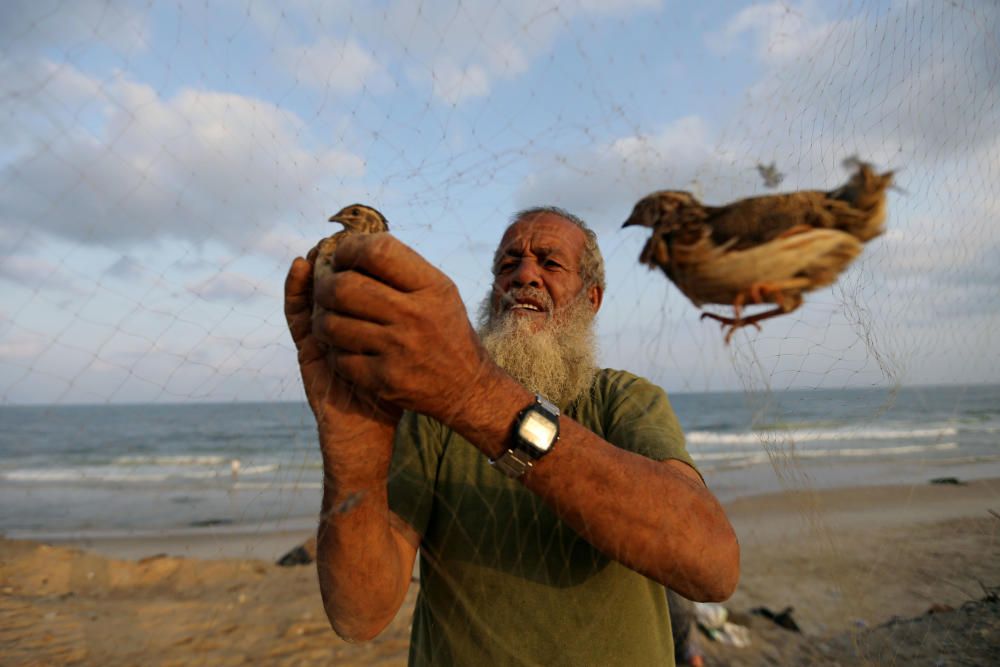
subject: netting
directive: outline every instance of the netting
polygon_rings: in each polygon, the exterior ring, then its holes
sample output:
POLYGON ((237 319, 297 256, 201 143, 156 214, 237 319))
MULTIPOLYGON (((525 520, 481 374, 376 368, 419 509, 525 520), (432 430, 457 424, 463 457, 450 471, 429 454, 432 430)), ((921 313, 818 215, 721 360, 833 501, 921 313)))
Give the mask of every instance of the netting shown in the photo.
MULTIPOLYGON (((662 3, 651 0, 520 2, 241 3, 35 2, 0 5, 0 475, 6 537, 82 545, 133 558, 159 553, 272 559, 309 535, 319 507, 323 471, 282 307, 282 288, 289 262, 333 231, 326 217, 354 200, 375 205, 389 218, 391 231, 454 279, 472 318, 491 285, 492 254, 511 213, 535 204, 565 207, 596 229, 607 266, 608 288, 597 322, 601 366, 630 370, 667 389, 704 479, 731 510, 744 544, 744 580, 730 608, 797 605, 808 638, 880 664, 934 664, 942 635, 962 652, 981 650, 959 622, 915 630, 923 655, 881 623, 941 604, 956 607, 999 584, 995 482, 1000 472, 1000 356, 995 333, 1000 325, 1000 10, 993 2, 662 3), (836 188, 850 175, 841 163, 852 155, 896 174, 885 234, 869 243, 833 287, 809 293, 799 310, 738 332, 730 343, 665 276, 638 264, 648 229, 619 229, 638 199, 656 189, 686 190, 712 205, 776 191, 836 188), (952 478, 960 484, 929 487, 930 478, 952 478)), ((273 661, 404 658, 413 591, 391 634, 368 653, 352 653, 325 632, 319 607, 289 608, 272 643, 210 624, 222 601, 175 613, 189 623, 159 636, 154 614, 140 624, 116 607, 93 612, 98 625, 135 635, 118 653, 79 625, 55 631, 67 653, 50 655, 34 629, 20 625, 0 638, 27 656, 123 663, 155 649, 165 660, 209 654, 220 646, 273 661), (217 643, 183 643, 184 636, 201 634, 217 643)), ((823 663, 825 653, 757 622, 758 653, 714 648, 726 660, 823 663)), ((21 571, 9 571, 8 611, 76 614, 77 624, 96 608, 47 611, 21 571)), ((120 578, 76 564, 64 590, 100 601, 120 578)), ((206 574, 173 580, 182 597, 213 589, 206 574)), ((996 621, 985 646, 997 648, 996 621)))

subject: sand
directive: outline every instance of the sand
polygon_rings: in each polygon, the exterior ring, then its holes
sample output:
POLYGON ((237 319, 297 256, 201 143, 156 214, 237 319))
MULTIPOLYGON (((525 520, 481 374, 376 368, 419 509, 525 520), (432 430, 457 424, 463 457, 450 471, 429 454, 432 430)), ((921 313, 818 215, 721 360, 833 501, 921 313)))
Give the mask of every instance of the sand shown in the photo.
MULTIPOLYGON (((711 665, 918 665, 997 664, 1000 659, 1000 603, 987 594, 1000 585, 1000 513, 1000 484, 1000 480, 982 480, 963 485, 926 485, 777 493, 732 501, 726 505, 741 540, 743 573, 739 589, 726 606, 735 621, 749 626, 753 645, 740 649, 702 640, 711 665), (760 605, 779 611, 790 605, 802 633, 793 633, 749 612, 760 605)), ((414 584, 396 620, 373 642, 353 645, 339 640, 327 627, 312 566, 278 568, 272 559, 306 537, 305 533, 269 534, 232 532, 178 534, 155 540, 111 538, 71 546, 0 539, 0 658, 2 665, 405 665, 410 618, 418 584, 414 584)))

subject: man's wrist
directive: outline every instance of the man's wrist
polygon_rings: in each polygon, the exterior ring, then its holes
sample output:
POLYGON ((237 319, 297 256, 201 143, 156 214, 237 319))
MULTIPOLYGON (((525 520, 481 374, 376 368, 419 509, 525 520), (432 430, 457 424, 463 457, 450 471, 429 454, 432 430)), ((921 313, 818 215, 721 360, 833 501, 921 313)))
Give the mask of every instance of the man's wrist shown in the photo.
POLYGON ((521 411, 535 401, 535 395, 497 366, 491 363, 491 368, 470 391, 462 409, 446 420, 439 420, 473 444, 485 455, 491 459, 498 457, 508 450, 511 442, 511 428, 521 411))

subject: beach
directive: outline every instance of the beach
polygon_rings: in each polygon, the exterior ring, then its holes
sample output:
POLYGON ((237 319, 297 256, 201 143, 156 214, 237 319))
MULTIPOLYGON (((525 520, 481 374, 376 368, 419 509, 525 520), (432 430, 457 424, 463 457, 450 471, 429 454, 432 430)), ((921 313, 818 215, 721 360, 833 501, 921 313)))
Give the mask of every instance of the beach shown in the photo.
MULTIPOLYGON (((742 546, 742 578, 736 594, 725 604, 732 621, 750 628, 751 646, 740 649, 701 638, 710 665, 824 664, 919 665, 993 664, 1000 653, 1000 606, 986 598, 1000 583, 1000 478, 957 484, 917 484, 789 490, 733 499, 725 503, 742 546), (750 611, 761 606, 779 612, 790 606, 801 633, 792 632, 750 611)), ((246 531, 208 528, 162 536, 88 538, 48 544, 25 540, 0 539, 0 651, 5 665, 330 665, 405 665, 410 619, 419 583, 415 581, 396 619, 374 642, 353 645, 337 638, 326 623, 313 566, 279 567, 273 560, 310 536, 308 530, 246 531)))

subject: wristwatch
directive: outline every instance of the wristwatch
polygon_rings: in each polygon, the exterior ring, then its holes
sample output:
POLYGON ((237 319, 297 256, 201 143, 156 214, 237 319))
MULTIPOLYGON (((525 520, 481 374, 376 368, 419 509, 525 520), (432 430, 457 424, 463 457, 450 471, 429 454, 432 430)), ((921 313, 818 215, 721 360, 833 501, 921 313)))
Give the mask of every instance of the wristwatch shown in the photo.
POLYGON ((534 462, 540 459, 550 452, 559 437, 559 408, 540 394, 536 394, 534 403, 522 410, 515 421, 513 429, 513 445, 495 459, 490 459, 491 464, 509 477, 516 479, 521 477, 533 466, 534 462))

